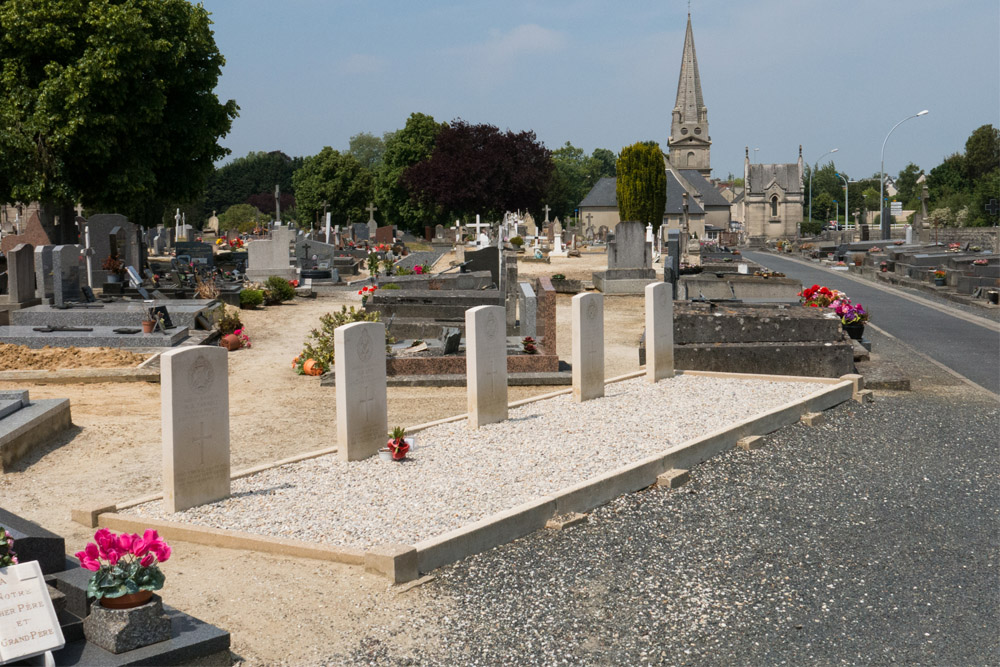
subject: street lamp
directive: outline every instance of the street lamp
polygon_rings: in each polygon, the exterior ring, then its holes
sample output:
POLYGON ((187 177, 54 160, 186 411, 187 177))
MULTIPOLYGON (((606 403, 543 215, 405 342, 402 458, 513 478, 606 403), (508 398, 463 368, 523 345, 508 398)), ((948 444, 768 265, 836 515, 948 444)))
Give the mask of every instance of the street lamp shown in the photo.
POLYGON ((754 163, 756 164, 757 162, 756 157, 757 153, 760 149, 761 148, 757 147, 753 149, 754 151, 754 163))
POLYGON ((818 161, 827 156, 833 153, 838 152, 839 148, 834 148, 824 154, 815 162, 812 170, 810 170, 809 193, 809 220, 811 224, 812 218, 812 188, 811 190, 813 174, 815 172, 818 161))
MULTIPOLYGON (((844 181, 845 193, 845 224, 844 229, 847 229, 849 226, 849 191, 848 182, 846 178, 842 175, 835 172, 835 175, 844 181)), ((839 218, 838 223, 839 225, 839 218)))
POLYGON ((927 110, 923 110, 915 114, 907 117, 898 122, 889 132, 883 142, 881 153, 880 182, 880 194, 879 198, 880 212, 880 224, 882 239, 885 240, 891 238, 891 225, 888 218, 885 213, 884 204, 884 149, 889 137, 897 127, 907 120, 925 115, 930 112, 927 110))

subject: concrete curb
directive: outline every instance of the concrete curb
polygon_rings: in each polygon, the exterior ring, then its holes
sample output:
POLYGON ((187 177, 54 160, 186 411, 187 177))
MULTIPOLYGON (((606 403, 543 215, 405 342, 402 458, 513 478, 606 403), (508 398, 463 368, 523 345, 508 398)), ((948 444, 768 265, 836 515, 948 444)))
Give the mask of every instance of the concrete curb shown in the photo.
MULTIPOLYGON (((164 537, 202 544, 363 565, 368 571, 380 573, 395 583, 402 583, 416 579, 420 574, 508 542, 543 528, 552 516, 587 512, 617 497, 655 484, 659 475, 672 469, 690 470, 694 465, 734 446, 743 437, 769 433, 798 421, 803 414, 822 411, 851 399, 860 383, 860 377, 829 378, 753 375, 714 372, 684 371, 679 373, 698 376, 814 383, 827 385, 810 395, 588 480, 554 493, 502 511, 468 525, 411 545, 379 545, 367 551, 348 547, 328 547, 300 541, 279 539, 240 532, 120 515, 117 511, 163 497, 152 495, 118 504, 110 512, 106 506, 74 511, 73 518, 82 524, 94 519, 101 527, 138 532, 150 527, 157 529, 164 537)), ((240 471, 233 478, 241 477, 282 465, 332 453, 336 448, 329 448, 240 471)), ((467 419, 465 414, 406 428, 411 433, 437 425, 467 419)), ((514 407, 570 393, 568 388, 511 403, 514 407)), ((606 380, 606 384, 643 376, 643 370, 606 380)))
POLYGON ((0 474, 8 472, 11 467, 28 454, 36 447, 45 445, 55 435, 69 428, 72 424, 70 398, 32 400, 29 404, 4 418, 4 424, 7 432, 0 436, 0 474))
POLYGON ((148 369, 140 367, 133 368, 83 369, 37 370, 16 370, 0 371, 0 382, 44 384, 77 384, 111 382, 117 383, 128 382, 145 382, 160 383, 160 371, 155 369, 148 369))

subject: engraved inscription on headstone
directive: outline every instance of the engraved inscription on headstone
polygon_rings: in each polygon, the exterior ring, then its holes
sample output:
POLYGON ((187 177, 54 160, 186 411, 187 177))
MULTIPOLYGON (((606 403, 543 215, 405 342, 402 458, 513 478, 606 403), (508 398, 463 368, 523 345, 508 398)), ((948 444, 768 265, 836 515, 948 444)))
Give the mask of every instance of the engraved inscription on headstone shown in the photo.
POLYGON ((4 664, 62 648, 65 642, 38 560, 0 568, 0 663, 4 664))

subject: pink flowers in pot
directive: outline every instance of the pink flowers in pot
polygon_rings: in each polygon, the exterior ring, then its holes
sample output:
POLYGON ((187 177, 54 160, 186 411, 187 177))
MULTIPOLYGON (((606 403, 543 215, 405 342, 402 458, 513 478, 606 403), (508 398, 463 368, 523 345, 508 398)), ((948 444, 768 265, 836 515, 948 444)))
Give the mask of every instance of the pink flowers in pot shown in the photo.
POLYGON ((116 534, 103 527, 94 534, 95 542, 88 543, 84 550, 76 553, 82 567, 94 572, 88 585, 88 596, 98 599, 103 597, 114 598, 144 590, 152 591, 161 589, 166 578, 156 565, 169 559, 172 549, 158 536, 157 531, 151 529, 144 531, 143 535, 122 533, 116 534))

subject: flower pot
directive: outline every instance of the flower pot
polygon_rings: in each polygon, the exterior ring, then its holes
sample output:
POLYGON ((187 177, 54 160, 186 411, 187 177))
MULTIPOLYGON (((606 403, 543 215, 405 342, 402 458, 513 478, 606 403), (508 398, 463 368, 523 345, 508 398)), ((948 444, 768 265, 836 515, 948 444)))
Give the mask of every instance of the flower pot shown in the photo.
POLYGON ((843 324, 843 329, 851 339, 858 340, 862 339, 865 326, 863 322, 859 323, 849 324, 843 324))
POLYGON ((322 374, 322 369, 320 365, 313 359, 308 359, 303 365, 303 372, 307 375, 314 376, 318 376, 322 374))
POLYGON ((242 342, 239 337, 234 334, 228 334, 221 338, 219 345, 230 351, 236 351, 242 347, 242 342))
POLYGON ((154 320, 144 320, 141 322, 143 333, 147 334, 152 333, 154 329, 156 324, 154 320))
POLYGON ((147 603, 152 598, 152 591, 146 590, 142 590, 135 593, 125 595, 113 598, 103 597, 99 601, 101 606, 111 609, 128 609, 140 606, 147 603))
POLYGON ((402 446, 396 449, 392 447, 394 440, 390 439, 385 449, 389 451, 392 459, 398 461, 405 459, 407 454, 411 449, 414 442, 412 438, 404 437, 402 446))
POLYGON ((945 286, 945 278, 935 278, 934 281, 935 286, 941 287, 945 286))

